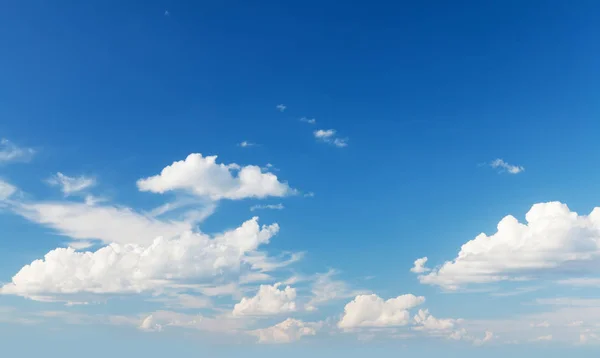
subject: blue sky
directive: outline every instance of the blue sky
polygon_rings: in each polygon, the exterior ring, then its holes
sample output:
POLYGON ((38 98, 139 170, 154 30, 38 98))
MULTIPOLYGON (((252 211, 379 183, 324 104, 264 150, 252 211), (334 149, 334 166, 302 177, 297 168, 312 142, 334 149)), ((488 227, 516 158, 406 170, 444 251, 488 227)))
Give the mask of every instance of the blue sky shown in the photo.
POLYGON ((79 3, 31 1, 7 3, 1 12, 0 105, 0 335, 6 339, 9 355, 32 356, 50 352, 73 358, 85 350, 90 357, 139 353, 149 357, 173 354, 184 356, 206 352, 220 356, 346 356, 416 354, 427 358, 447 354, 469 357, 517 354, 554 358, 574 351, 580 357, 597 357, 600 341, 600 206, 597 140, 600 45, 599 4, 593 1, 413 2, 263 2, 92 1, 79 3))

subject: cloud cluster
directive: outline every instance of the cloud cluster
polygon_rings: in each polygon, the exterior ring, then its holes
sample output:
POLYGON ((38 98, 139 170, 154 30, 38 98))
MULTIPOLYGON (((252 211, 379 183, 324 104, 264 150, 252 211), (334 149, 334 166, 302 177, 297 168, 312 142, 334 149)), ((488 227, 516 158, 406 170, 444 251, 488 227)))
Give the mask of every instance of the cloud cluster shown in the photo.
POLYGON ((238 303, 234 307, 232 314, 235 316, 251 316, 274 315, 296 311, 296 290, 288 285, 283 289, 279 289, 280 283, 272 285, 261 285, 256 295, 250 298, 245 297, 238 303))
POLYGON ((341 319, 338 323, 338 327, 344 329, 350 329, 362 327, 377 327, 406 326, 410 321, 410 315, 409 310, 421 304, 425 301, 425 297, 408 294, 385 300, 374 294, 370 295, 360 295, 350 302, 344 308, 344 313, 341 319))
POLYGON ((0 293, 32 297, 49 294, 70 294, 82 292, 97 293, 118 293, 141 292, 152 290, 190 279, 199 280, 212 278, 232 272, 238 272, 244 263, 253 266, 245 260, 246 256, 261 245, 269 242, 270 238, 278 232, 279 228, 277 224, 260 227, 256 216, 238 228, 213 237, 199 233, 186 232, 174 239, 156 238, 150 246, 131 244, 111 244, 93 252, 77 252, 72 248, 58 248, 47 253, 44 258, 25 266, 12 278, 12 282, 1 287, 0 293))
POLYGON ((281 197, 295 193, 286 183, 280 182, 275 174, 267 172, 263 173, 260 167, 251 165, 242 167, 236 164, 216 164, 217 156, 205 156, 198 154, 191 154, 184 160, 175 162, 163 169, 160 174, 139 180, 137 183, 139 190, 148 192, 161 193, 178 190, 188 192, 200 197, 205 197, 214 200, 226 199, 263 198, 271 196, 281 197))
POLYGON ((441 286, 446 289, 454 290, 469 284, 477 284, 513 280, 524 280, 549 277, 575 271, 581 275, 597 274, 597 268, 600 263, 600 208, 596 208, 588 215, 579 215, 560 202, 535 203, 526 215, 526 224, 519 223, 517 219, 509 214, 497 224, 497 232, 490 236, 482 233, 462 246, 456 258, 426 273, 428 269, 423 266, 427 259, 416 260, 413 272, 421 273, 418 277, 421 283, 441 286))

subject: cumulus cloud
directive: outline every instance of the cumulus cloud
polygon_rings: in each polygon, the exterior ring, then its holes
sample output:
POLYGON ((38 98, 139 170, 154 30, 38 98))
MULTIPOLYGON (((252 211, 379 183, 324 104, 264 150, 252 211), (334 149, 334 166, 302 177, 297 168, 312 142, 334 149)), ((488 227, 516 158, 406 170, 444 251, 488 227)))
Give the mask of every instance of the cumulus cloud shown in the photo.
POLYGON ((502 159, 498 159, 493 160, 489 165, 493 168, 496 169, 500 172, 506 172, 510 174, 518 174, 524 171, 525 169, 524 167, 520 166, 512 165, 506 162, 502 159))
POLYGON ((292 312, 296 310, 296 290, 287 285, 284 289, 279 289, 280 283, 272 285, 261 285, 256 295, 250 298, 246 297, 242 298, 242 300, 234 306, 233 313, 234 316, 250 316, 275 315, 288 312, 292 312))
POLYGON ((250 208, 250 211, 261 210, 265 209, 276 210, 282 210, 285 208, 283 204, 281 203, 277 204, 259 205, 255 205, 250 208))
POLYGON ((337 137, 336 133, 337 133, 335 129, 331 129, 323 130, 325 129, 320 129, 313 132, 314 137, 318 140, 323 142, 328 143, 340 148, 348 146, 348 138, 343 138, 337 137))
POLYGON ((175 162, 163 169, 159 175, 138 180, 137 185, 140 190, 157 193, 179 190, 189 192, 200 197, 205 197, 215 200, 226 199, 263 198, 271 196, 281 197, 295 193, 286 183, 280 182, 275 174, 267 172, 262 172, 261 167, 250 165, 242 167, 236 164, 216 164, 217 155, 204 157, 200 154, 191 154, 184 160, 175 162))
POLYGON ((451 319, 439 319, 430 314, 428 310, 420 309, 414 317, 415 330, 441 331, 450 330, 454 328, 456 324, 461 322, 461 320, 451 319))
POLYGON ((60 172, 58 172, 46 181, 51 185, 56 186, 60 186, 61 190, 65 196, 68 196, 77 193, 94 186, 96 182, 94 178, 84 176, 74 177, 67 176, 60 172))
POLYGON ((306 336, 314 336, 321 324, 316 323, 309 323, 294 319, 289 318, 284 321, 277 324, 271 327, 252 331, 249 333, 259 338, 258 339, 259 343, 278 344, 295 342, 306 336))
POLYGON ((423 257, 416 260, 415 260, 413 268, 412 267, 410 271, 414 273, 424 273, 429 271, 429 269, 425 267, 426 262, 427 264, 428 259, 427 257, 423 257))
POLYGON ((344 309, 344 313, 341 319, 338 323, 338 327, 344 329, 350 329, 362 327, 383 327, 404 326, 410 323, 410 315, 409 310, 421 304, 425 301, 425 297, 408 294, 385 300, 374 294, 370 295, 360 295, 346 305, 344 309))
POLYGON ((284 112, 287 108, 287 106, 283 104, 278 104, 276 107, 277 110, 281 112, 284 112))
POLYGON ((18 146, 7 139, 2 138, 4 139, 0 139, 0 164, 4 163, 20 161, 26 161, 30 160, 35 153, 34 149, 28 148, 23 148, 18 146))
POLYGON ((32 298, 47 294, 102 293, 126 293, 150 291, 167 286, 172 282, 176 283, 191 279, 197 281, 225 275, 229 272, 238 272, 247 254, 257 249, 260 245, 268 243, 271 237, 280 230, 277 224, 260 227, 256 216, 238 228, 212 237, 199 233, 186 232, 174 239, 157 238, 148 246, 133 244, 111 244, 93 252, 78 252, 71 248, 58 248, 47 253, 44 258, 25 266, 12 278, 12 282, 3 286, 0 290, 2 294, 14 294, 32 298))
POLYGON ((535 203, 526 215, 526 224, 520 223, 515 217, 508 215, 498 223, 496 233, 490 236, 482 233, 462 246, 457 257, 426 274, 422 274, 418 276, 421 283, 435 285, 454 290, 469 284, 478 284, 502 281, 537 279, 572 271, 585 274, 595 274, 600 263, 600 208, 596 208, 587 216, 574 213, 564 204, 557 202, 535 203))

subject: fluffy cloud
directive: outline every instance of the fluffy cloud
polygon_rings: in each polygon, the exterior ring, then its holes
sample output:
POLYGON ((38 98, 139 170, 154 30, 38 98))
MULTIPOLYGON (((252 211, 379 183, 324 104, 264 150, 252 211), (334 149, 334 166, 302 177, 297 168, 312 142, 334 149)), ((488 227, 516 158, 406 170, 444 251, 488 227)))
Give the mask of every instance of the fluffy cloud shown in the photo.
POLYGON ((525 169, 524 167, 520 166, 512 165, 506 162, 502 159, 496 159, 490 163, 490 166, 495 169, 496 169, 500 172, 506 172, 510 174, 518 174, 524 171, 525 169))
POLYGON ((369 295, 360 295, 346 305, 344 309, 344 314, 342 318, 338 323, 338 327, 344 329, 351 329, 361 327, 380 327, 403 326, 409 324, 410 320, 410 315, 409 310, 421 304, 425 301, 425 297, 408 294, 385 300, 374 294, 369 295))
POLYGON ((46 181, 51 185, 56 186, 60 186, 62 191, 65 196, 68 196, 75 193, 80 192, 95 185, 95 179, 83 176, 75 177, 70 177, 59 172, 46 181))
POLYGON ((269 172, 263 173, 260 167, 251 165, 242 167, 236 164, 216 164, 217 155, 204 157, 200 154, 191 154, 184 160, 175 162, 163 169, 159 175, 138 180, 137 185, 140 190, 157 193, 163 193, 176 190, 186 191, 200 197, 207 197, 213 200, 227 199, 262 198, 271 196, 280 197, 294 193, 287 183, 283 183, 278 180, 277 176, 269 172))
POLYGON ((131 244, 112 244, 93 252, 77 252, 72 248, 58 248, 47 253, 44 258, 25 266, 12 278, 12 282, 3 286, 0 291, 4 294, 14 294, 29 297, 39 296, 45 294, 70 294, 83 292, 94 293, 111 293, 140 292, 157 289, 166 286, 171 282, 175 283, 189 279, 200 280, 225 275, 229 272, 237 272, 245 261, 246 255, 255 250, 262 244, 268 243, 271 237, 277 233, 279 228, 277 224, 259 227, 258 218, 253 218, 238 228, 213 237, 198 233, 187 232, 174 239, 156 238, 150 246, 131 244))
POLYGON ((410 271, 414 273, 422 273, 427 272, 430 270, 424 266, 427 263, 428 259, 427 257, 423 257, 416 260, 415 260, 413 268, 412 267, 410 271))
POLYGON ((269 343, 273 344, 290 343, 298 340, 305 336, 314 336, 320 326, 318 323, 307 323, 296 319, 288 318, 288 319, 271 327, 255 330, 249 333, 257 337, 258 337, 259 343, 269 343))
POLYGON ((462 320, 450 319, 439 319, 430 314, 428 310, 424 310, 420 309, 414 317, 415 330, 419 330, 440 331, 450 330, 454 328, 456 323, 460 323, 462 320))
POLYGON ((418 276, 421 283, 441 286, 447 289, 457 289, 468 284, 486 283, 510 280, 522 280, 540 278, 553 274, 565 273, 571 270, 585 274, 595 274, 600 260, 600 208, 595 208, 587 217, 570 211, 567 205, 557 202, 534 204, 526 215, 526 224, 519 223, 517 219, 509 214, 497 224, 497 232, 490 236, 483 234, 464 244, 456 258, 429 272, 418 276))
POLYGON ((281 313, 292 312, 296 310, 296 290, 288 286, 283 289, 279 289, 280 284, 278 283, 274 285, 261 285, 256 295, 250 298, 245 297, 238 303, 234 306, 233 313, 234 316, 249 316, 272 315, 276 315, 281 313))
POLYGON ((30 159, 35 153, 34 149, 28 148, 22 148, 16 145, 7 139, 0 139, 0 164, 5 163, 19 161, 26 161, 30 159))
POLYGON ((325 129, 320 129, 313 132, 314 137, 318 140, 331 144, 337 147, 346 147, 348 144, 348 138, 341 138, 336 136, 336 130, 332 129, 323 130, 325 129))

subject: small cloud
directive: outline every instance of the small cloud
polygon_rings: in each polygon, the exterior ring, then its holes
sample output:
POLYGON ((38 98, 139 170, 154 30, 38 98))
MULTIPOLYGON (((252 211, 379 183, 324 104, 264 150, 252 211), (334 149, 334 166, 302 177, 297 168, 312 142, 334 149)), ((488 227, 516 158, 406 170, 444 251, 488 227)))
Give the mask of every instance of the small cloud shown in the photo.
POLYGON ((535 341, 539 342, 548 341, 552 341, 553 337, 552 335, 547 335, 543 336, 540 336, 532 340, 535 341))
POLYGON ((316 119, 315 118, 311 118, 303 117, 299 119, 301 120, 300 121, 311 124, 315 124, 316 123, 316 119))
POLYGON ((280 112, 284 112, 286 110, 287 106, 283 104, 278 104, 276 107, 276 109, 280 111, 280 112))
POLYGON ((91 187, 95 185, 96 183, 95 179, 83 176, 75 177, 70 177, 59 172, 47 180, 47 184, 54 186, 60 186, 62 191, 65 196, 80 192, 91 187))
POLYGON ((313 192, 307 192, 309 193, 305 193, 304 196, 305 197, 314 197, 315 195, 315 193, 313 192))
POLYGON ((170 12, 167 10, 165 10, 164 15, 165 16, 170 16, 170 12))
POLYGON ((273 165, 274 164, 268 163, 263 167, 262 166, 261 170, 266 171, 278 171, 280 170, 273 165))
POLYGON ((2 138, 0 141, 0 163, 4 163, 20 161, 23 162, 29 161, 36 152, 31 148, 23 148, 16 145, 7 139, 2 138))
POLYGON ((416 273, 424 273, 430 271, 430 269, 425 266, 428 260, 428 258, 427 257, 423 257, 414 261, 414 265, 410 270, 411 272, 416 273))
POLYGON ((348 146, 348 138, 340 138, 336 136, 336 130, 332 129, 323 130, 325 129, 320 129, 313 132, 314 136, 316 139, 333 145, 340 148, 348 146))
POLYGON ((250 142, 246 141, 242 141, 242 142, 238 144, 238 146, 243 147, 243 148, 255 146, 257 144, 250 142))
POLYGON ((282 206, 284 205, 280 203, 279 204, 261 205, 255 205, 250 208, 250 211, 260 210, 265 209, 278 210, 282 210, 286 207, 282 206))
POLYGON ((500 173, 504 172, 508 172, 510 174, 518 174, 524 171, 525 169, 524 167, 520 166, 512 165, 506 162, 502 159, 498 158, 493 161, 489 164, 492 168, 497 169, 500 173))

